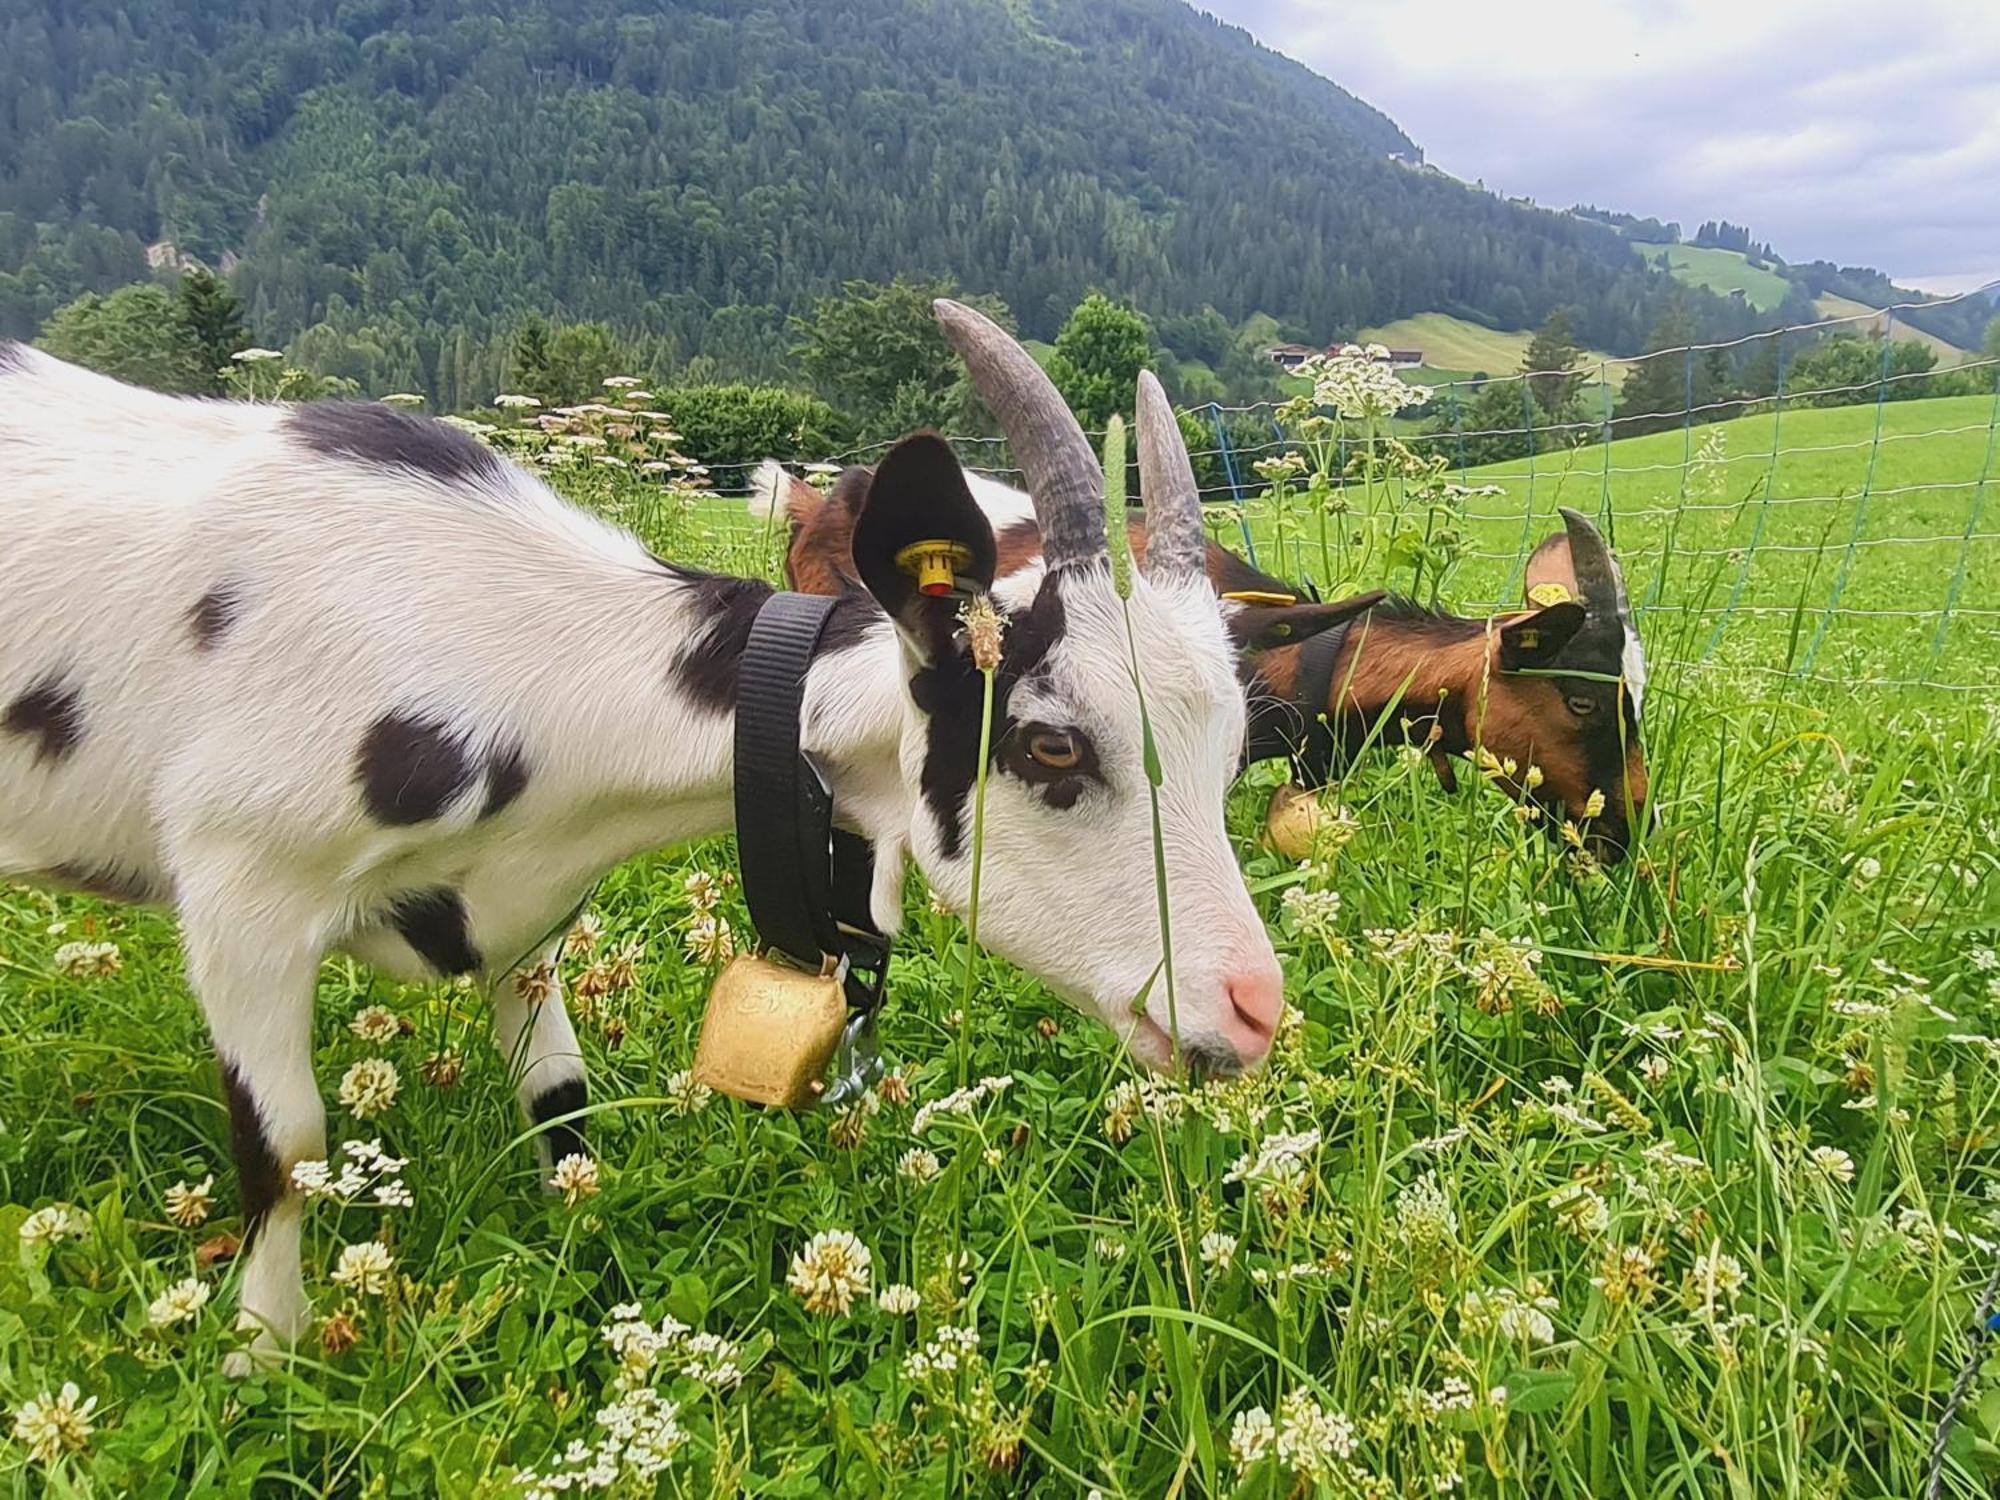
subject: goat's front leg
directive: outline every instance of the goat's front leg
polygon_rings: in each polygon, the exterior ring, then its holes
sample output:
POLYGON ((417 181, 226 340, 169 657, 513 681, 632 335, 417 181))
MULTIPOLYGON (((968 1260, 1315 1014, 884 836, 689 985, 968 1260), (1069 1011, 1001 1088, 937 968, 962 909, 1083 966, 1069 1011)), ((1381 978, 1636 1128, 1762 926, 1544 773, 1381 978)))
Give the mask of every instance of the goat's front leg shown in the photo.
POLYGON ((588 1154, 581 1120, 549 1124, 583 1108, 587 1097, 585 1076, 579 1046, 562 997, 559 966, 562 942, 560 937, 532 962, 501 978, 494 991, 495 1039, 515 1081, 520 1107, 530 1124, 546 1126, 536 1138, 542 1164, 549 1168, 566 1156, 588 1154))
POLYGON ((226 1093, 245 1224, 241 1264, 239 1326, 259 1331, 250 1351, 232 1355, 225 1369, 236 1376, 276 1357, 302 1333, 311 1315, 301 1276, 302 1201, 290 1178, 297 1161, 325 1157, 325 1114, 312 1069, 311 1038, 315 978, 323 947, 322 913, 313 901, 287 898, 269 881, 251 877, 240 867, 182 875, 179 886, 182 927, 191 980, 207 1015, 226 1093))

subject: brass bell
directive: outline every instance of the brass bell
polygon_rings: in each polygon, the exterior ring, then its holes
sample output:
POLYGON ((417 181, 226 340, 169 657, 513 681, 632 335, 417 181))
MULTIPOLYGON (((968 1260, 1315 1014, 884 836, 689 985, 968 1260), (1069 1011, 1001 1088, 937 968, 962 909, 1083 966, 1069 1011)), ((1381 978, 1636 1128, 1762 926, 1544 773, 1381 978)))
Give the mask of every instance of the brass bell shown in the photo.
POLYGON ((1314 856, 1329 821, 1316 794, 1296 783, 1289 782, 1274 791, 1267 811, 1265 841, 1272 850, 1288 860, 1302 861, 1314 856))
POLYGON ((762 955, 740 954, 717 977, 709 996, 692 1072, 696 1080, 733 1097, 766 1106, 799 1109, 814 1105, 824 1089, 824 1075, 848 1020, 848 1004, 841 979, 830 961, 817 975, 762 955))

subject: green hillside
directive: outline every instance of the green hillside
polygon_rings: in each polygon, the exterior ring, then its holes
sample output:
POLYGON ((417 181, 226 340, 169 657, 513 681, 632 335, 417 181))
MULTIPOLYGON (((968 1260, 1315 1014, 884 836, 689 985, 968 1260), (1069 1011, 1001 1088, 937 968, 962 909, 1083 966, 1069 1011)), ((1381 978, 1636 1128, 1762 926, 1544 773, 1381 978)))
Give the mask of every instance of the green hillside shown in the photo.
POLYGON ((1791 284, 1780 274, 1751 264, 1740 252, 1678 244, 1665 246, 1642 246, 1642 252, 1651 263, 1665 264, 1677 281, 1701 288, 1726 296, 1740 291, 1751 306, 1761 311, 1776 311, 1790 294, 1791 284))
MULTIPOLYGON (((419 385, 447 406, 491 342, 532 312, 605 320, 661 339, 667 364, 706 354, 732 374, 782 375, 793 339, 786 320, 848 278, 939 274, 1004 299, 1027 334, 1047 339, 1087 289, 1100 286, 1161 319, 1214 308, 1233 326, 1261 308, 1298 330, 1374 327, 1431 307, 1470 307, 1517 328, 1568 305, 1580 339, 1602 347, 1637 348, 1671 289, 1609 227, 1516 204, 1387 159, 1417 149, 1389 119, 1326 80, 1176 0, 685 0, 640 6, 621 0, 135 0, 113 7, 14 4, 0 15, 0 335, 30 335, 58 302, 147 276, 146 247, 231 266, 260 338, 276 344, 323 325, 317 344, 366 350, 385 387, 419 385)), ((1746 315, 1716 303, 1703 314, 1727 330, 1746 315)))
MULTIPOLYGON (((1843 331, 1879 336, 1889 321, 1885 314, 1865 303, 1827 292, 1814 299, 1814 306, 1824 318, 1844 320, 1843 331)), ((1974 356, 1964 349, 1940 337, 1913 326, 1899 316, 1894 325, 1895 338, 1899 341, 1907 340, 1921 343, 1937 355, 1940 366, 1951 366, 1963 363, 1974 356)))
MULTIPOLYGON (((1499 375, 1517 371, 1534 334, 1529 331, 1500 331, 1441 313, 1422 313, 1363 331, 1357 338, 1398 348, 1421 349, 1426 372, 1444 379, 1464 379, 1474 374, 1499 375)), ((1593 362, 1615 357, 1595 350, 1586 351, 1585 358, 1593 362)), ((1622 376, 1622 367, 1613 366, 1610 372, 1614 381, 1622 376)))

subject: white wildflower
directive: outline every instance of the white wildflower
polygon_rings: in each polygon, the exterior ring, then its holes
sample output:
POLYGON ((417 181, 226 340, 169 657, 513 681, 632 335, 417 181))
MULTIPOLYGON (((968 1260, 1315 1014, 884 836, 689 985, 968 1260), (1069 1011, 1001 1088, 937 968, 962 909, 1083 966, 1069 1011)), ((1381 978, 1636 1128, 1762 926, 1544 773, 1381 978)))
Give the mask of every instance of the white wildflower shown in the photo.
POLYGON ((811 1313, 845 1315, 850 1311, 855 1298, 868 1292, 872 1258, 868 1248, 848 1230, 825 1230, 815 1234, 793 1258, 786 1282, 811 1313))
POLYGON ((597 1194, 601 1188, 599 1167, 594 1159, 579 1153, 567 1154, 557 1162, 548 1185, 553 1190, 561 1194, 567 1206, 573 1207, 583 1199, 597 1194))
POLYGON ((195 1320, 209 1301, 210 1291, 208 1286, 196 1278, 189 1277, 169 1287, 152 1301, 148 1309, 148 1320, 154 1326, 163 1328, 195 1320))
POLYGON ((1232 1265, 1239 1243, 1237 1236, 1221 1231, 1211 1231, 1202 1237, 1199 1248, 1200 1258, 1206 1264, 1218 1270, 1226 1270, 1232 1265))
POLYGON ((58 972, 73 978, 108 977, 122 970, 122 955, 116 943, 107 941, 93 942, 69 942, 58 947, 50 960, 58 972))
POLYGON ((671 1114, 682 1117, 692 1116, 706 1108, 713 1099, 713 1088, 697 1080, 689 1070, 678 1070, 666 1080, 664 1095, 667 1111, 671 1114))
POLYGON ((331 1277, 334 1283, 364 1295, 380 1296, 389 1289, 394 1261, 389 1249, 376 1239, 347 1245, 342 1249, 331 1277))
POLYGON ((1275 1441, 1275 1426, 1268 1412, 1260 1405, 1236 1413, 1229 1439, 1229 1453, 1240 1477, 1271 1451, 1275 1441))
POLYGON ((339 1086, 338 1099, 359 1119, 371 1119, 384 1113, 393 1105, 400 1087, 400 1077, 393 1063, 384 1058, 370 1057, 356 1062, 344 1074, 339 1086))
POLYGON ((883 1313, 897 1317, 906 1316, 917 1311, 921 1304, 921 1296, 914 1287, 900 1283, 891 1283, 882 1287, 876 1294, 876 1304, 883 1313))
POLYGON ((363 1041, 379 1044, 394 1040, 400 1032, 401 1024, 395 1013, 386 1006, 375 1004, 360 1009, 349 1022, 349 1031, 363 1041))
POLYGON ((168 1215, 175 1223, 184 1227, 195 1227, 205 1222, 210 1215, 214 1178, 211 1173, 195 1184, 180 1181, 169 1187, 163 1197, 168 1215))
POLYGON ((18 1234, 22 1243, 28 1245, 52 1245, 88 1235, 93 1223, 87 1214, 67 1203, 55 1203, 33 1211, 21 1223, 18 1234))
POLYGON ((52 1396, 47 1392, 25 1401, 15 1414, 13 1433, 15 1439, 26 1446, 31 1460, 48 1466, 65 1454, 79 1452, 85 1448, 94 1429, 93 1416, 97 1403, 97 1397, 82 1398, 80 1388, 73 1382, 65 1382, 58 1393, 52 1396))
POLYGON ((898 1175, 913 1183, 920 1184, 926 1183, 938 1176, 941 1170, 940 1160, 935 1153, 925 1148, 914 1147, 905 1151, 898 1160, 896 1168, 898 1175))

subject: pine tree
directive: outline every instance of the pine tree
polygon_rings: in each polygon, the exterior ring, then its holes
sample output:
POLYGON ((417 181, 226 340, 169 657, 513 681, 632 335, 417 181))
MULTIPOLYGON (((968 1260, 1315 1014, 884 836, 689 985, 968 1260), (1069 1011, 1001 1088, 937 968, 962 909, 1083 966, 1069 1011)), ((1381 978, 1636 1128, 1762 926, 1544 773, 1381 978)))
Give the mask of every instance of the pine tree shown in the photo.
POLYGON ((178 294, 178 316, 205 370, 212 372, 206 393, 219 395, 223 389, 220 372, 229 366, 234 355, 250 345, 241 302, 228 285, 205 267, 196 266, 183 273, 178 294))
POLYGON ((1579 395, 1584 375, 1575 368, 1582 352, 1574 345, 1568 313, 1560 307, 1550 314, 1526 349, 1521 365, 1543 426, 1563 429, 1565 438, 1573 434, 1581 416, 1579 395))

